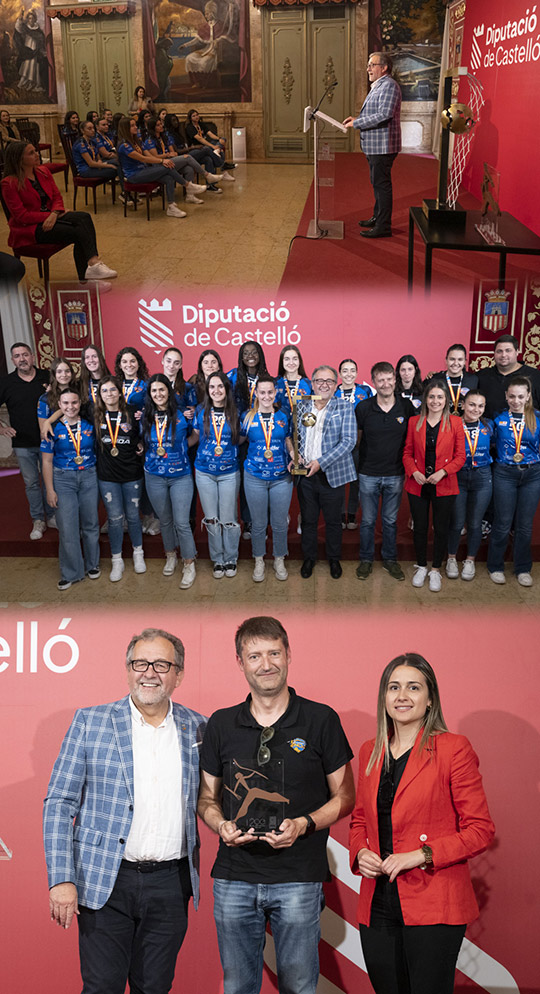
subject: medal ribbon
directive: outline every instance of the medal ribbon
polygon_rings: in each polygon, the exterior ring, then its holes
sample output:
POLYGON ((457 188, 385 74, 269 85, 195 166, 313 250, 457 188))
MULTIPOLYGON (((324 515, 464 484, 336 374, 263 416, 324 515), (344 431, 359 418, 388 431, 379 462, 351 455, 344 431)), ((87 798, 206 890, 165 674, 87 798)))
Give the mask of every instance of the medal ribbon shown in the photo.
POLYGON ((67 430, 76 452, 76 458, 80 458, 81 438, 81 420, 79 419, 77 423, 76 436, 73 432, 69 424, 65 422, 67 430))
POLYGON ((122 389, 124 398, 127 404, 136 384, 136 378, 131 383, 129 387, 126 386, 126 381, 123 382, 122 389))
POLYGON ((114 435, 113 434, 110 417, 108 411, 105 416, 112 444, 112 448, 116 448, 116 444, 118 437, 121 419, 120 411, 118 412, 114 435))
POLYGON ((249 397, 250 407, 254 406, 253 405, 253 399, 257 384, 257 382, 258 378, 256 378, 252 386, 250 386, 249 391, 249 397))
POLYGON ((213 409, 211 415, 212 424, 215 436, 216 445, 219 446, 221 445, 221 439, 225 423, 225 415, 223 414, 221 422, 219 426, 218 426, 213 409))
POLYGON ((97 394, 97 388, 94 383, 93 380, 90 380, 90 392, 92 397, 92 401, 95 403, 96 402, 97 394))
POLYGON ((285 386, 291 410, 292 412, 293 406, 293 400, 297 398, 300 383, 300 379, 297 380, 293 389, 292 394, 287 379, 285 379, 285 386))
POLYGON ((467 426, 464 423, 464 431, 469 448, 472 460, 474 461, 474 459, 478 445, 480 431, 480 427, 479 425, 474 437, 474 442, 472 436, 467 426))
POLYGON ((524 418, 520 421, 519 426, 519 430, 516 430, 516 423, 510 414, 510 424, 514 436, 516 448, 516 454, 520 454, 522 439, 523 434, 525 425, 525 420, 524 418))
POLYGON ((264 435, 267 450, 271 450, 271 442, 274 425, 274 418, 272 414, 270 417, 267 428, 262 414, 259 411, 259 417, 260 425, 264 435))
POLYGON ((155 414, 155 422, 156 434, 158 443, 158 447, 163 448, 163 440, 167 426, 168 418, 166 414, 161 426, 158 420, 158 416, 155 414))
POLYGON ((452 405, 457 413, 461 391, 462 379, 460 381, 455 393, 452 385, 449 378, 448 373, 446 377, 449 391, 451 396, 452 405))

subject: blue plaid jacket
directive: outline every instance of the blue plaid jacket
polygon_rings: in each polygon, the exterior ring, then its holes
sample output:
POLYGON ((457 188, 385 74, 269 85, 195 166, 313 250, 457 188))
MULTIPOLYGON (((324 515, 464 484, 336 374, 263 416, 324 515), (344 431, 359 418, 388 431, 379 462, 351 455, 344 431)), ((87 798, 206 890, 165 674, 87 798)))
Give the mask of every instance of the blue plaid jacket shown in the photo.
MULTIPOLYGON (((322 438, 322 453, 319 461, 321 468, 326 475, 330 486, 335 488, 357 479, 357 475, 351 453, 356 443, 357 437, 357 428, 353 405, 346 400, 333 396, 328 403, 322 438)), ((299 418, 299 451, 303 458, 305 454, 306 429, 299 418)))
MULTIPOLYGON (((44 804, 44 844, 50 887, 63 882, 74 882, 81 905, 97 910, 106 903, 114 886, 125 848, 121 840, 126 841, 132 823, 134 796, 131 715, 129 697, 113 703, 77 710, 55 763, 44 804)), ((199 897, 199 841, 196 818, 196 810, 199 782, 199 753, 206 722, 204 716, 173 702, 173 715, 179 738, 182 762, 182 789, 185 807, 185 825, 190 872, 195 908, 199 897)))
POLYGON ((400 123, 401 91, 397 82, 391 76, 384 76, 371 87, 358 117, 353 121, 353 127, 360 130, 360 140, 362 151, 367 155, 398 153, 401 149, 401 130, 400 123))

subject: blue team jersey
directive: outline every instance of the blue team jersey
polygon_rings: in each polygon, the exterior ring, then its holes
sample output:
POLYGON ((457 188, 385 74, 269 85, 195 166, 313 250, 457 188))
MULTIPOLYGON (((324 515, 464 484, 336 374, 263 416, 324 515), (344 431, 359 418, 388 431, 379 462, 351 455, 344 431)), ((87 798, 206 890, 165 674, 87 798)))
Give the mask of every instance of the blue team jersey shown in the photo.
POLYGON ((233 390, 240 420, 242 420, 243 415, 252 408, 254 403, 256 386, 258 381, 258 373, 254 376, 247 376, 249 394, 249 404, 247 407, 244 399, 239 396, 237 389, 238 369, 234 368, 226 374, 231 383, 233 390))
POLYGON ((62 418, 53 427, 54 440, 42 441, 40 447, 42 452, 53 453, 53 467, 64 470, 83 470, 96 465, 95 441, 94 429, 91 423, 83 419, 77 424, 71 426, 71 435, 65 422, 62 418), (80 455, 83 461, 79 465, 75 461, 77 454, 79 431, 80 429, 80 455))
POLYGON ((148 136, 143 143, 143 150, 153 152, 160 156, 167 154, 169 150, 165 143, 165 138, 163 138, 163 143, 154 137, 148 136))
POLYGON ((269 448, 261 423, 262 414, 257 413, 252 417, 247 414, 242 425, 241 434, 248 438, 248 450, 243 470, 256 477, 264 479, 274 479, 288 474, 287 468, 290 458, 284 441, 291 436, 290 419, 284 412, 278 411, 271 416, 272 420, 266 418, 267 433, 272 425, 271 439, 269 448), (272 450, 272 459, 268 459, 264 456, 267 448, 272 450))
POLYGON ((493 423, 487 420, 485 421, 478 421, 469 424, 463 423, 465 438, 466 461, 464 465, 463 469, 467 469, 483 467, 492 463, 492 457, 490 452, 490 448, 493 435, 493 423), (472 453, 474 449, 474 457, 472 453))
POLYGON ((102 149, 110 153, 114 153, 115 150, 114 143, 110 137, 110 132, 106 137, 98 133, 97 132, 94 140, 98 151, 98 152, 102 149))
POLYGON ((74 144, 72 148, 72 153, 75 166, 79 175, 84 176, 88 176, 93 174, 93 168, 88 165, 83 156, 84 152, 92 159, 97 162, 99 160, 98 149, 95 139, 89 139, 82 138, 74 144))
POLYGON ((147 392, 147 382, 138 378, 133 380, 124 379, 122 386, 123 395, 126 402, 133 411, 143 410, 147 392))
POLYGON ((182 413, 189 407, 197 407, 197 397, 196 388, 192 385, 186 382, 185 385, 185 389, 183 395, 175 391, 175 397, 178 409, 182 413))
POLYGON ((215 475, 225 473, 232 473, 239 469, 238 458, 238 446, 232 443, 232 433, 230 423, 226 420, 223 412, 214 411, 215 428, 210 415, 209 430, 208 435, 205 434, 203 409, 199 407, 194 419, 194 427, 199 433, 199 441, 195 463, 195 468, 200 472, 215 475), (223 449, 221 454, 215 452, 216 447, 223 449))
POLYGON ((535 411, 536 429, 533 434, 525 425, 521 439, 520 452, 524 458, 516 464, 514 459, 517 449, 512 423, 513 423, 519 440, 520 422, 514 420, 507 409, 494 419, 494 430, 496 446, 496 461, 502 463, 510 465, 529 465, 540 461, 540 412, 535 411))
POLYGON ((291 401, 296 395, 298 397, 311 395, 312 391, 311 382, 305 378, 301 378, 297 381, 292 381, 288 380, 284 377, 279 377, 276 381, 276 403, 279 409, 290 416, 292 412, 291 401))
POLYGON ((118 149, 118 154, 121 167, 125 176, 129 179, 135 176, 141 170, 153 164, 149 162, 145 164, 130 157, 130 153, 140 150, 128 142, 123 142, 118 149))
POLYGON ((176 412, 176 428, 174 444, 171 440, 171 427, 169 421, 163 435, 162 446, 165 450, 165 454, 160 456, 157 452, 159 444, 155 421, 152 425, 149 440, 145 440, 146 447, 145 458, 145 470, 152 475, 175 477, 191 474, 191 468, 188 455, 187 437, 192 430, 182 413, 176 412))
POLYGON ((359 384, 355 383, 353 388, 350 390, 344 388, 342 383, 338 386, 335 393, 335 397, 347 400, 356 407, 360 402, 373 396, 373 392, 367 383, 359 384))
POLYGON ((51 413, 51 409, 48 402, 48 395, 49 394, 45 393, 39 397, 37 408, 37 417, 43 419, 48 419, 51 413))

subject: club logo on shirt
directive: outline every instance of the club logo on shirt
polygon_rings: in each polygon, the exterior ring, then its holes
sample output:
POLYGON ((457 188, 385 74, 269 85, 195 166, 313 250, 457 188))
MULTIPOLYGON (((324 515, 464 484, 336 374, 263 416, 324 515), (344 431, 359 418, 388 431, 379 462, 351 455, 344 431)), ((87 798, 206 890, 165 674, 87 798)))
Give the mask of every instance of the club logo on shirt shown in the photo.
POLYGON ((290 740, 289 744, 296 753, 300 753, 305 750, 307 744, 305 740, 301 738, 294 738, 296 739, 290 740))
POLYGON ((405 420, 403 416, 399 416, 401 417, 397 417, 396 419, 399 424, 402 424, 404 421, 405 420))

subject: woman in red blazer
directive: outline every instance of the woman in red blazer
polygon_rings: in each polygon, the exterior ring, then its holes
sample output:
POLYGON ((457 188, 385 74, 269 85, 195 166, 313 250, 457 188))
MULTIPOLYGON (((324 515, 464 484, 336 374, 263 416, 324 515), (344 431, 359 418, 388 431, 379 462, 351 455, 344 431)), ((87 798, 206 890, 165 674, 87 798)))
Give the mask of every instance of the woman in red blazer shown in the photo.
POLYGON ((464 464, 466 459, 465 440, 462 421, 459 417, 450 415, 450 397, 445 384, 441 381, 432 380, 425 389, 419 416, 414 417, 409 420, 403 458, 406 477, 405 488, 408 494, 414 529, 414 541, 417 561, 412 583, 416 587, 422 587, 428 574, 427 555, 429 508, 431 503, 434 531, 432 568, 429 572, 429 589, 436 592, 441 589, 441 565, 447 551, 448 535, 452 510, 455 498, 459 491, 457 472, 464 464))
POLYGON ((64 245, 73 244, 74 259, 80 281, 110 279, 118 274, 102 262, 98 254, 95 229, 90 215, 85 212, 65 212, 61 195, 51 174, 47 168, 39 165, 39 154, 32 144, 19 141, 10 143, 5 152, 4 177, 2 181, 2 196, 10 214, 9 223, 10 232, 8 243, 15 250, 34 243, 64 245))
POLYGON ((376 994, 452 994, 456 961, 467 924, 479 915, 466 861, 486 850, 494 833, 475 754, 466 737, 448 732, 442 712, 437 681, 431 665, 420 655, 409 653, 393 659, 384 670, 379 687, 376 739, 365 743, 360 750, 357 798, 351 822, 349 846, 352 872, 363 876, 358 905, 361 941, 368 973, 376 994))

